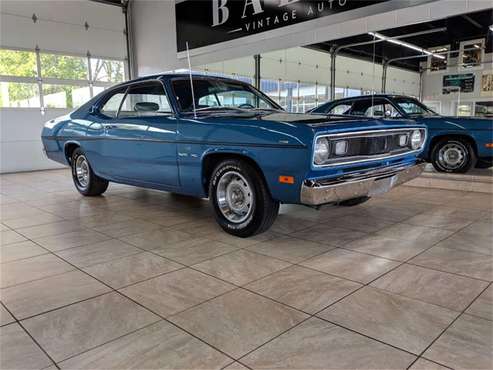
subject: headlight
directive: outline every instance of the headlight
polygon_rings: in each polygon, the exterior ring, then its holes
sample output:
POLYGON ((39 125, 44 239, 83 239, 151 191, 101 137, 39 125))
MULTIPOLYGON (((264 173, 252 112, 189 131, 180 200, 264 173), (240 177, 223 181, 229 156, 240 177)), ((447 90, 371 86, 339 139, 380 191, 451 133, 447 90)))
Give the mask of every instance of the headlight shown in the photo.
POLYGON ((422 144, 423 135, 422 134, 420 130, 414 130, 411 135, 411 148, 414 150, 416 150, 420 148, 422 144))
POLYGON ((315 145, 314 156, 314 160, 315 164, 320 165, 324 164, 328 159, 329 155, 329 152, 330 148, 328 140, 325 138, 318 138, 315 145))

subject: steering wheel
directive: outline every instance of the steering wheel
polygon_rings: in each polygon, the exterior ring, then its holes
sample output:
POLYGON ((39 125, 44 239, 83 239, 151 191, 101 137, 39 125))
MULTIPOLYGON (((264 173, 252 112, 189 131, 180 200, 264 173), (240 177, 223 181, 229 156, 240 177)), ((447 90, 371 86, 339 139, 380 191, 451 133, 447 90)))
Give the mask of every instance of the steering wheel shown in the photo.
POLYGON ((256 109, 255 108, 253 105, 246 103, 239 105, 238 108, 252 109, 256 109))

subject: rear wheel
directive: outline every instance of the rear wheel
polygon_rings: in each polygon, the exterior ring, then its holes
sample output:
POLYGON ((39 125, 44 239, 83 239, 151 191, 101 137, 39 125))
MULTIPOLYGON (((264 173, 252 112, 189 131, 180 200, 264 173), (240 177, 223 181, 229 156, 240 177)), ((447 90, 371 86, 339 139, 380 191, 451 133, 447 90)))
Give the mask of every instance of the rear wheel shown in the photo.
POLYGON ((435 144, 431 153, 431 160, 434 167, 438 172, 461 173, 465 173, 475 166, 477 159, 474 149, 470 143, 466 140, 461 138, 444 138, 435 144))
POLYGON ((71 159, 72 176, 75 187, 83 196, 97 196, 102 194, 107 190, 109 183, 107 180, 99 177, 93 172, 85 154, 79 147, 73 151, 71 159))
POLYGON ((241 160, 232 159, 223 161, 216 167, 212 175, 209 186, 209 199, 214 209, 217 222, 227 233, 240 237, 247 237, 264 232, 272 225, 276 218, 279 210, 279 202, 272 199, 263 178, 253 166, 241 160))

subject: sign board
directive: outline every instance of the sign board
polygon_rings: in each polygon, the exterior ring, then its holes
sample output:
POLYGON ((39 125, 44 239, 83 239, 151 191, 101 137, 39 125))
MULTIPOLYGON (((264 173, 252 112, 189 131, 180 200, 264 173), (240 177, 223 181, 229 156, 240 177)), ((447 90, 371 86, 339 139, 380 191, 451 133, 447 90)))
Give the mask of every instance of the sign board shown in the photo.
POLYGON ((251 35, 311 20, 389 1, 390 0, 187 0, 176 3, 176 27, 178 52, 186 50, 186 41, 191 49, 202 47, 251 35))
POLYGON ((452 93, 457 92, 466 93, 470 93, 474 92, 475 76, 473 73, 469 73, 465 74, 443 75, 443 81, 442 94, 446 95, 452 93))

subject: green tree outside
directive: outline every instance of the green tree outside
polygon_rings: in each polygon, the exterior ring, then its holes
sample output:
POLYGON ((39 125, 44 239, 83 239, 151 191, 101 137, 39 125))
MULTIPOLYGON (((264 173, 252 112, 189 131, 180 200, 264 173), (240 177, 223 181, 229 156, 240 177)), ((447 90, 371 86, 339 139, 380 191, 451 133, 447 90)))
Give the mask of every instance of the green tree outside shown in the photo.
MULTIPOLYGON (((42 78, 54 78, 59 79, 88 81, 88 73, 87 58, 52 54, 40 53, 41 73, 42 78)), ((35 52, 0 49, 0 75, 9 76, 32 77, 37 77, 36 56, 35 52)), ((20 103, 39 96, 38 87, 36 84, 28 83, 6 83, 0 90, 0 106, 4 105, 4 101, 8 101, 10 105, 15 106, 20 103)), ((124 67, 123 62, 93 58, 91 64, 93 75, 93 80, 97 81, 114 82, 119 82, 124 80, 124 67)), ((66 107, 74 107, 74 102, 73 92, 74 90, 74 85, 63 85, 43 84, 43 94, 48 95, 52 94, 63 93, 66 107)), ((51 102, 46 105, 50 106, 51 102)))

